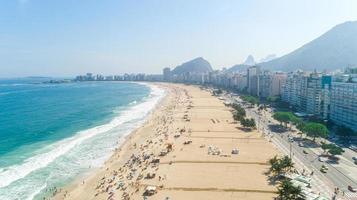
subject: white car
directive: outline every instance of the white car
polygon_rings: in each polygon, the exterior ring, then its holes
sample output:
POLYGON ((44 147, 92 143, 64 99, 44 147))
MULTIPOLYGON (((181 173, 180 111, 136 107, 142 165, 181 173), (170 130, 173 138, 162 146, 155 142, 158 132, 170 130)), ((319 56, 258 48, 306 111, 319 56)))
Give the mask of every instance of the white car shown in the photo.
POLYGON ((320 162, 324 162, 328 161, 328 158, 324 157, 318 157, 318 159, 320 162))

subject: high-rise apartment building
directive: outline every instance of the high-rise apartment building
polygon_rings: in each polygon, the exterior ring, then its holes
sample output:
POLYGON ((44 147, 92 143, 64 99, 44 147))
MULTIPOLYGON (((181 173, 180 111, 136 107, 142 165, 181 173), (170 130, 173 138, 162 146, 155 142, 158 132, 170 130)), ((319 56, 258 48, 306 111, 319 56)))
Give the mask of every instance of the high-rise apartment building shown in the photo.
POLYGON ((330 98, 329 99, 330 94, 331 82, 331 76, 327 75, 323 75, 315 72, 310 74, 305 73, 301 72, 296 72, 289 75, 283 87, 282 98, 283 101, 287 102, 299 111, 311 115, 313 115, 327 119, 329 114, 330 98))
POLYGON ((330 97, 330 118, 334 123, 343 125, 352 129, 356 131, 357 129, 357 80, 353 80, 351 77, 347 82, 332 82, 331 86, 330 97))
POLYGON ((283 84, 282 95, 282 100, 289 103, 291 106, 295 107, 298 111, 302 112, 306 112, 307 89, 308 74, 304 72, 298 71, 299 72, 294 72, 289 74, 284 85, 283 84))
POLYGON ((163 69, 163 80, 166 81, 171 81, 171 69, 167 67, 163 69))
POLYGON ((239 91, 244 91, 247 87, 247 76, 242 74, 235 74, 233 78, 234 80, 234 87, 239 91))
POLYGON ((248 93, 255 96, 259 96, 259 84, 260 67, 256 66, 252 66, 247 69, 247 87, 248 93))
POLYGON ((332 76, 330 75, 323 75, 321 79, 322 86, 321 97, 321 115, 322 119, 326 120, 329 119, 330 113, 330 104, 331 102, 330 95, 332 80, 332 76))
POLYGON ((310 74, 310 75, 307 80, 306 97, 306 108, 305 112, 308 114, 313 115, 319 115, 321 112, 321 104, 322 86, 322 82, 321 75, 315 72, 315 73, 310 74))
POLYGON ((273 73, 269 71, 264 71, 259 77, 259 96, 265 98, 269 97, 270 96, 277 96, 281 95, 282 91, 282 88, 286 81, 287 76, 285 73, 281 73, 279 72, 273 73))

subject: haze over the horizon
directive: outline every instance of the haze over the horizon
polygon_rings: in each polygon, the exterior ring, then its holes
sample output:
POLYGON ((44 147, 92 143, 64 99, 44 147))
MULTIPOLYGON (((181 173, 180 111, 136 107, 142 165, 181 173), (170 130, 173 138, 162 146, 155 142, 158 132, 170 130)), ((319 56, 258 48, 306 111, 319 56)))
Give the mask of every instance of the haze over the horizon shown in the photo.
POLYGON ((46 76, 71 76, 89 71, 94 73, 113 74, 144 72, 149 73, 161 73, 161 69, 166 66, 173 67, 193 58, 201 56, 208 60, 215 69, 227 67, 243 62, 248 55, 252 54, 257 61, 272 53, 281 56, 292 51, 319 36, 336 25, 348 21, 357 20, 357 0, 299 0, 289 1, 279 0, 227 1, 205 1, 201 0, 193 1, 121 1, 111 0, 105 1, 79 0, 73 1, 5 0, 0 2, 0 77, 11 77, 37 75, 46 76))

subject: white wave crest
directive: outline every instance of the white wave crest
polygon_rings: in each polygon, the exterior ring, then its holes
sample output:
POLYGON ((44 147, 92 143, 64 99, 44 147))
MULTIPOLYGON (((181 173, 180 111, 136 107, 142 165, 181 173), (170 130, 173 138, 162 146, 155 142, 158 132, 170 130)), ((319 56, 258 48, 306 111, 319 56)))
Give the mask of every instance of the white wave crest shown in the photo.
POLYGON ((6 187, 12 183, 21 179, 25 177, 31 173, 47 166, 55 160, 86 140, 95 136, 96 135, 106 132, 125 123, 146 117, 162 98, 165 94, 165 91, 153 85, 145 84, 151 88, 150 96, 143 102, 133 106, 128 109, 121 112, 118 117, 114 118, 113 120, 106 124, 78 132, 75 136, 68 138, 62 140, 51 145, 48 152, 37 155, 27 159, 23 163, 16 165, 10 166, 4 169, 0 169, 0 188, 6 187))

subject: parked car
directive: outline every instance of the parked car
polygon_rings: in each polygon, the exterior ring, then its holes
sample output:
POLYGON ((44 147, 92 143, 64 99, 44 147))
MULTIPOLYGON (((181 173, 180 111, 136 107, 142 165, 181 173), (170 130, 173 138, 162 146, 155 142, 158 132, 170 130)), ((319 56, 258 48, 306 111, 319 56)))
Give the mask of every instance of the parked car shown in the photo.
POLYGON ((328 167, 327 167, 324 165, 322 165, 320 169, 321 172, 323 173, 327 173, 328 167))
POLYGON ((327 169, 323 168, 322 168, 319 170, 323 173, 327 173, 327 169))

